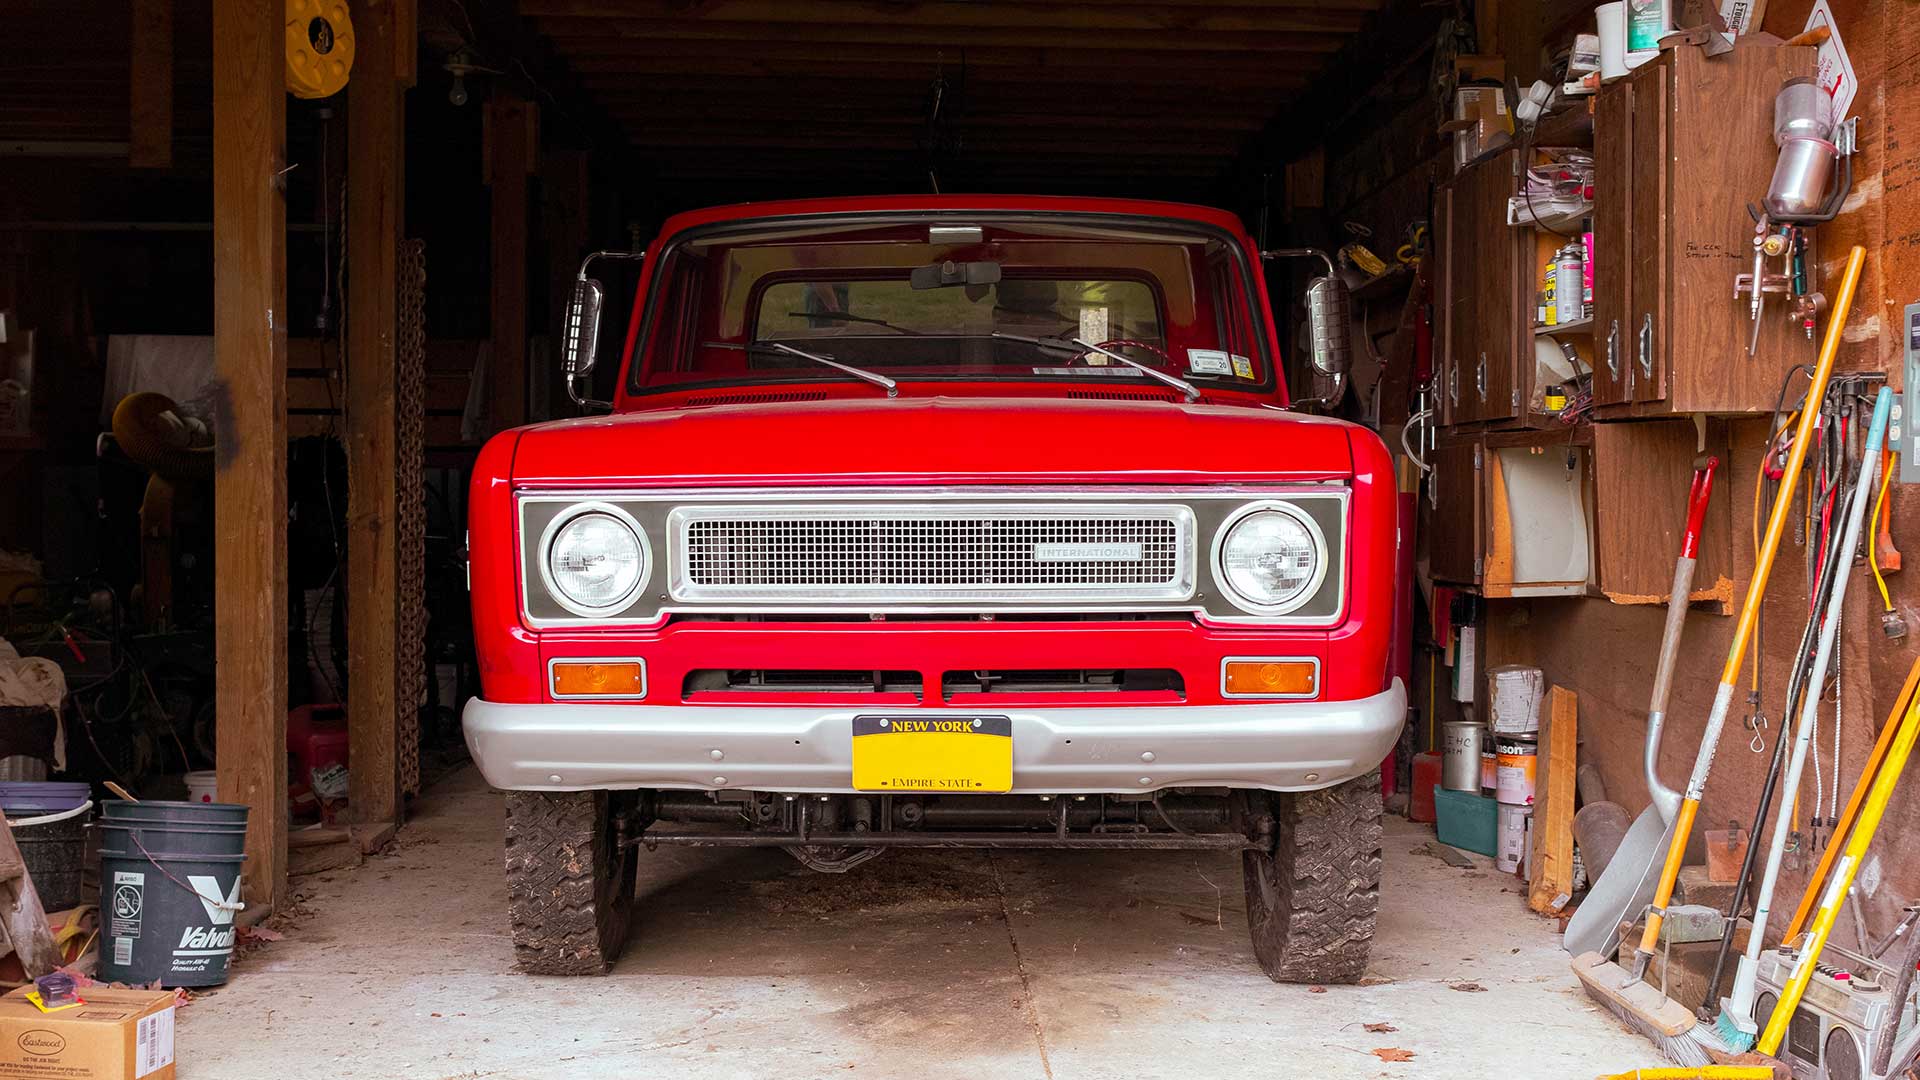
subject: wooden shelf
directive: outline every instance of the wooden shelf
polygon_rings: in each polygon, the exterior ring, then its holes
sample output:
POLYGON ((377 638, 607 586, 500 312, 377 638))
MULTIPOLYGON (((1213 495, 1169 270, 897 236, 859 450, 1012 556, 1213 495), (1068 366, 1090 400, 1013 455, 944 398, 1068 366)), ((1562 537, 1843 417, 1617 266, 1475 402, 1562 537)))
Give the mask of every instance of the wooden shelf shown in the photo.
POLYGON ((1590 333, 1593 321, 1590 317, 1574 321, 1550 325, 1541 325, 1534 328, 1534 336, 1545 336, 1566 333, 1590 333))
POLYGON ((1594 136, 1594 123, 1591 108, 1592 95, 1573 107, 1544 118, 1536 125, 1531 143, 1536 146, 1558 146, 1592 148, 1594 136))

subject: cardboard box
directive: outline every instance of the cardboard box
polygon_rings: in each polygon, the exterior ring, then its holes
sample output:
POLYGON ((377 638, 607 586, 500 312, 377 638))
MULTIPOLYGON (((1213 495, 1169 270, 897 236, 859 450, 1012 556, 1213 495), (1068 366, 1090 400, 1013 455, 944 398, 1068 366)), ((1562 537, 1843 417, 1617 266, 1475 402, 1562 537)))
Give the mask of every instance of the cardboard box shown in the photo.
POLYGON ((24 987, 0 997, 0 1080, 174 1080, 175 995, 169 991, 118 990, 92 986, 80 992, 86 1004, 44 1013, 26 997, 32 987, 24 987))

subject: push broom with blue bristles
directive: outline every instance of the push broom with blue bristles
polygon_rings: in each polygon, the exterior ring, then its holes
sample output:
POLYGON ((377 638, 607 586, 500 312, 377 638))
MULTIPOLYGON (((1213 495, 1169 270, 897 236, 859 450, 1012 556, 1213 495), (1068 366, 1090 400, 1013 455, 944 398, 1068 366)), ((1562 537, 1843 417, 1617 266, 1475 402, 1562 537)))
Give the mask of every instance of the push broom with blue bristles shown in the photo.
POLYGON ((1705 1066, 1711 1062, 1702 1041, 1693 1036, 1698 1024, 1691 1011, 1643 981, 1657 946, 1663 916, 1672 894, 1736 689, 1745 655, 1754 635, 1771 570, 1785 531, 1798 478, 1803 468, 1819 414, 1818 404, 1825 396, 1864 262, 1865 249, 1856 245, 1850 250, 1809 387, 1784 474, 1789 480, 1780 484, 1768 522, 1682 803, 1673 821, 1670 841, 1643 932, 1629 970, 1593 951, 1573 958, 1572 968, 1590 997, 1655 1043, 1668 1058, 1683 1066, 1705 1066))

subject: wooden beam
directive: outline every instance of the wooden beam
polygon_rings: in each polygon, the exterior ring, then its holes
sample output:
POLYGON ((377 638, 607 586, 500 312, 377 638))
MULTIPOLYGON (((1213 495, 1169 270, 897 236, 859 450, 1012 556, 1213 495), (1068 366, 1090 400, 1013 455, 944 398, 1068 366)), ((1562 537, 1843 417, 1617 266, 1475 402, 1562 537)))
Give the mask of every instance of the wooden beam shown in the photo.
MULTIPOLYGON (((1035 43, 1036 29, 989 26, 934 26, 903 20, 834 25, 792 21, 763 23, 674 21, 670 19, 608 19, 544 18, 530 21, 564 56, 569 39, 617 37, 722 42, 776 39, 810 42, 838 47, 843 44, 886 43, 917 46, 958 64, 963 49, 979 46, 1032 47, 1035 43)), ((1361 27, 1362 14, 1337 12, 1294 20, 1319 22, 1321 26, 1227 33, 1186 33, 1157 30, 1108 30, 1079 34, 1060 33, 1046 41, 1049 48, 1081 50, 1148 50, 1162 52, 1225 51, 1289 53, 1303 51, 1302 42, 1321 34, 1351 34, 1361 27)), ((1117 79, 1140 74, 1116 71, 1117 79)), ((1315 46, 1304 51, 1325 51, 1315 46)))
POLYGON ((487 103, 486 126, 487 180, 491 188, 490 258, 492 368, 489 374, 492 428, 496 432, 528 422, 527 315, 528 176, 536 149, 535 129, 537 106, 499 92, 487 103))
POLYGON ((129 7, 131 22, 131 41, 128 79, 129 91, 129 164, 136 168, 168 169, 172 162, 173 114, 173 0, 131 0, 129 7))
MULTIPOLYGON (((589 241, 589 154, 579 150, 564 150, 543 155, 540 162, 543 226, 547 244, 548 309, 547 322, 551 356, 558 360, 563 354, 563 329, 573 281, 589 241)), ((566 391, 566 379, 559 362, 540 374, 545 384, 549 418, 575 415, 576 410, 566 391)))
MULTIPOLYGON (((931 77, 906 79, 793 78, 769 76, 736 76, 711 79, 698 76, 660 76, 644 73, 595 73, 583 75, 583 84, 598 102, 653 106, 656 112, 673 110, 693 114, 711 105, 730 108, 781 108, 780 101, 799 107, 817 103, 824 107, 863 107, 870 111, 888 106, 924 108, 931 77)), ((1173 111, 1179 113, 1216 110, 1225 115, 1256 114, 1264 119, 1298 91, 1279 86, 1223 97, 1220 88, 1207 86, 1079 83, 1013 85, 970 77, 964 92, 968 116, 976 110, 997 108, 1009 111, 1107 115, 1129 112, 1173 111)))
MULTIPOLYGON (((887 21, 932 28, 977 28, 1076 31, 1127 31, 1168 34, 1248 34, 1332 28, 1356 30, 1367 12, 1326 5, 1299 8, 1167 7, 1050 3, 991 4, 912 0, 898 0, 887 5, 887 21)), ((876 21, 876 6, 866 0, 809 0, 798 9, 790 0, 707 0, 698 4, 668 0, 520 0, 521 14, 537 19, 552 16, 609 19, 659 19, 703 23, 764 23, 794 20, 799 14, 811 25, 870 25, 876 21)))
POLYGON ((1550 690, 1539 734, 1539 792, 1533 808, 1532 836, 1534 875, 1529 888, 1528 905, 1538 913, 1550 915, 1563 909, 1572 895, 1574 842, 1572 824, 1575 809, 1578 729, 1576 694, 1562 687, 1553 685, 1550 690))
POLYGON ((287 331, 285 167, 284 4, 278 0, 213 0, 213 133, 214 347, 217 387, 215 505, 217 781, 223 800, 249 806, 245 872, 248 904, 277 908, 285 897, 287 848, 286 731, 288 660, 286 361, 287 331))
MULTIPOLYGON (((816 60, 645 54, 607 53, 575 55, 570 62, 576 71, 587 74, 698 76, 710 80, 738 78, 812 79, 823 74, 816 60)), ((1165 54, 1164 68, 1130 71, 1127 76, 1130 85, 1206 88, 1218 95, 1224 87, 1297 87, 1305 84, 1312 73, 1323 67, 1332 49, 1294 54, 1263 54, 1275 57, 1266 63, 1228 65, 1211 69, 1182 55, 1165 54)), ((1004 84, 1024 89, 1037 106, 1048 90, 1058 84, 1076 84, 1113 89, 1116 69, 1082 65, 1061 65, 1044 67, 967 69, 965 86, 1004 84)), ((957 87, 960 67, 923 58, 837 60, 831 73, 836 77, 895 81, 921 90, 941 72, 957 87)), ((1326 39, 1328 45, 1338 44, 1338 37, 1326 39)))
POLYGON ((349 805, 354 823, 372 825, 397 822, 401 812, 399 766, 399 709, 414 707, 397 695, 398 563, 396 332, 398 246, 403 225, 403 98, 397 69, 398 49, 396 0, 360 0, 355 15, 357 42, 355 70, 348 88, 348 260, 345 437, 349 485, 347 514, 349 805))

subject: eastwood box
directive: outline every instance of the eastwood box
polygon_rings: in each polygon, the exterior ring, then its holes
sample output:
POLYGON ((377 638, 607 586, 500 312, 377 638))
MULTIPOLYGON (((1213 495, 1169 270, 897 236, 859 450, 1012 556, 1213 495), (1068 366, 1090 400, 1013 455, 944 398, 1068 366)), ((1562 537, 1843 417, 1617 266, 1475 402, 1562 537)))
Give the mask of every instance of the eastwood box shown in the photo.
POLYGON ((174 1080, 174 1050, 175 996, 171 991, 118 990, 95 986, 80 991, 85 1004, 44 1013, 26 997, 32 987, 23 987, 0 997, 0 1080, 174 1080))

